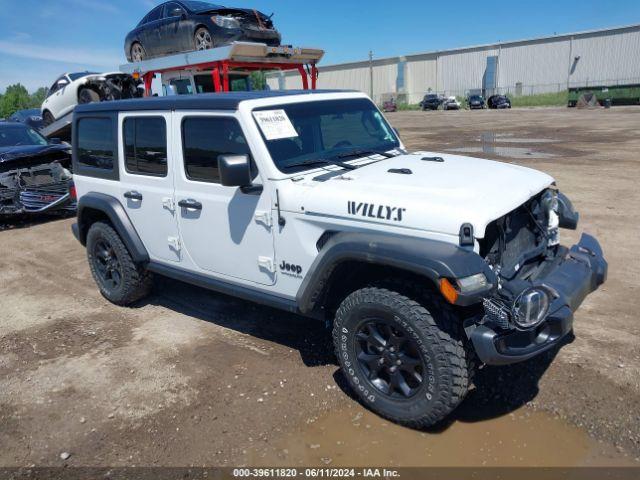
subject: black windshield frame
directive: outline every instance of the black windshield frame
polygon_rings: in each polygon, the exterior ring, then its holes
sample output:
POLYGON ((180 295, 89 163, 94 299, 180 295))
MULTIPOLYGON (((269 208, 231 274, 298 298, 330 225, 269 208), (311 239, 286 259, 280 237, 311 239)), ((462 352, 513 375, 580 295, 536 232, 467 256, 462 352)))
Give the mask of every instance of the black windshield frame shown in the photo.
MULTIPOLYGON (((401 143, 397 135, 376 106, 367 97, 290 103, 254 108, 253 112, 276 110, 284 110, 298 133, 298 137, 278 140, 267 140, 258 122, 254 120, 275 166, 281 173, 292 174, 302 171, 318 169, 324 159, 328 165, 343 153, 356 150, 385 152, 401 148, 401 143), (332 130, 333 135, 344 135, 343 139, 332 146, 325 147, 327 133, 321 125, 323 119, 332 120, 336 119, 343 120, 345 115, 360 115, 362 132, 352 132, 352 137, 344 130, 332 130), (375 138, 364 123, 369 123, 380 137, 377 141, 366 143, 354 143, 357 135, 365 132, 375 138), (283 150, 298 153, 290 143, 294 141, 300 143, 298 155, 284 155, 283 150), (289 142, 286 149, 278 148, 278 142, 289 142), (295 163, 301 163, 308 161, 309 165, 288 166, 295 163), (337 147, 337 145, 346 141, 351 141, 348 145, 337 147)), ((361 157, 368 156, 364 153, 361 157)))

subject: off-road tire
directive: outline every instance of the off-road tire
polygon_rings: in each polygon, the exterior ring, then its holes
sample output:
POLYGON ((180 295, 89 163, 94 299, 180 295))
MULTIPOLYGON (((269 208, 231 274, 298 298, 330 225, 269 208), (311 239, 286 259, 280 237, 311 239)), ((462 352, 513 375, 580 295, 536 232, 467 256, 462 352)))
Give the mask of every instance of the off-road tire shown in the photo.
POLYGON ((78 103, 81 104, 95 103, 100 101, 100 95, 94 90, 90 88, 82 88, 78 93, 78 103))
POLYGON ((88 261, 92 275, 102 295, 108 300, 116 305, 127 306, 132 304, 146 296, 151 290, 153 281, 152 275, 143 268, 135 264, 129 252, 118 234, 110 224, 100 222, 92 224, 87 234, 86 246, 88 261), (119 266, 121 280, 118 286, 111 286, 104 282, 99 272, 99 260, 95 252, 99 241, 109 246, 119 266))
POLYGON ((421 304, 402 294, 385 288, 367 287, 351 293, 340 305, 336 314, 333 330, 333 339, 337 357, 348 382, 365 406, 391 421, 413 428, 423 428, 434 425, 446 418, 460 403, 467 393, 469 385, 469 366, 463 342, 451 327, 460 323, 460 319, 451 308, 446 308, 444 302, 434 294, 421 304), (356 335, 365 319, 364 312, 370 315, 372 311, 379 311, 381 315, 391 316, 398 326, 417 343, 423 363, 423 382, 418 393, 408 398, 391 398, 371 383, 357 358, 356 347, 356 335))

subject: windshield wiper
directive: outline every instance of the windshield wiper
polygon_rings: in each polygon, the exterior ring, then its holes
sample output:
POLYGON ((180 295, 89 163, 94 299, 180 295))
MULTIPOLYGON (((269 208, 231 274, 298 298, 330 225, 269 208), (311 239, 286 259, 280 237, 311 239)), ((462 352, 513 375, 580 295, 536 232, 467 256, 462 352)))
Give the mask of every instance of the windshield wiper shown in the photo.
POLYGON ((350 151, 339 154, 336 158, 346 158, 356 156, 368 155, 375 154, 388 158, 394 158, 400 154, 395 153, 391 153, 383 151, 372 149, 356 149, 350 151))
POLYGON ((332 159, 316 159, 314 160, 309 160, 290 164, 282 167, 282 168, 286 169, 290 169, 290 168, 307 166, 321 164, 329 164, 336 165, 348 170, 353 170, 357 168, 356 166, 345 163, 338 160, 332 159))

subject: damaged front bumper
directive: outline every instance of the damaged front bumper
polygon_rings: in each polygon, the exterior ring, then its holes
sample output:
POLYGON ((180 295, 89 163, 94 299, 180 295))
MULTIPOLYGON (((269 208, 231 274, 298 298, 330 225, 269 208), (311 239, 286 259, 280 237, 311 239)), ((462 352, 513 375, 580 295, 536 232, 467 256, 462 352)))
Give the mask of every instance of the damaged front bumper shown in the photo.
POLYGON ((535 284, 546 288, 554 294, 547 317, 540 325, 528 330, 502 329, 488 323, 472 324, 464 328, 481 363, 489 365, 505 365, 525 361, 554 347, 572 330, 573 314, 587 296, 606 280, 608 267, 599 243, 595 238, 587 234, 583 234, 578 244, 573 246, 556 266, 542 278, 536 280, 535 284))

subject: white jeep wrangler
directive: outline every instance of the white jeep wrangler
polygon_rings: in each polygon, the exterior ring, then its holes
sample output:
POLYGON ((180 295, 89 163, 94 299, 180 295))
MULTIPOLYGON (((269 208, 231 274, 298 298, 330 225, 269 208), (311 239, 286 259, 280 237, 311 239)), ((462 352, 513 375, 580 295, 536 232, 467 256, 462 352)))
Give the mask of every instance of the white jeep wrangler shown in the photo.
POLYGON ((576 228, 578 217, 569 200, 556 190, 553 179, 544 173, 514 165, 459 156, 423 152, 407 154, 395 131, 366 95, 354 92, 288 91, 179 96, 78 105, 73 119, 73 170, 79 210, 73 233, 86 248, 91 271, 102 294, 116 305, 129 305, 150 292, 152 274, 164 275, 305 316, 331 322, 336 355, 351 386, 366 406, 390 419, 415 428, 435 424, 456 408, 467 392, 475 364, 501 365, 527 360, 555 346, 572 330, 573 311, 606 279, 607 267, 597 240, 585 234, 572 249, 559 245, 558 228, 576 228))

